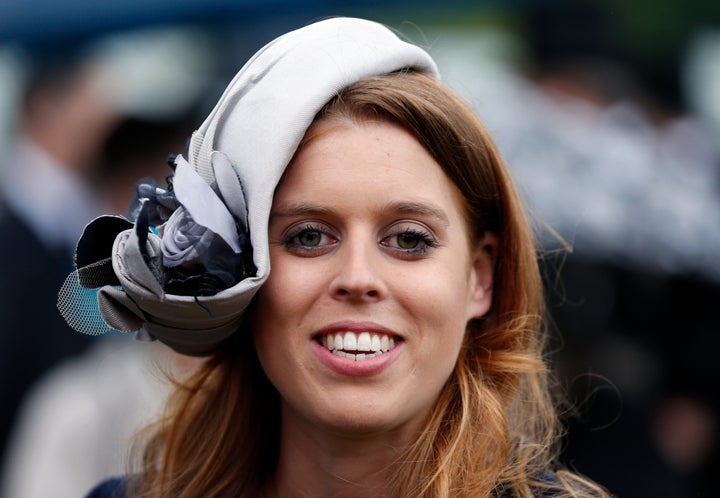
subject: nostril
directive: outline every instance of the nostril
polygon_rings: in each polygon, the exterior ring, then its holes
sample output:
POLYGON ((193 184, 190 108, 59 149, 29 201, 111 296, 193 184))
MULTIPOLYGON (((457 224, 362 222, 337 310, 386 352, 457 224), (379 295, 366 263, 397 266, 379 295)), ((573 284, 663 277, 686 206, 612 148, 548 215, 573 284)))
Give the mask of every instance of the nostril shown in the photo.
POLYGON ((375 300, 380 298, 381 294, 380 290, 374 289, 369 289, 365 290, 359 289, 355 290, 351 288, 340 287, 335 289, 334 292, 336 298, 349 299, 368 299, 375 300))

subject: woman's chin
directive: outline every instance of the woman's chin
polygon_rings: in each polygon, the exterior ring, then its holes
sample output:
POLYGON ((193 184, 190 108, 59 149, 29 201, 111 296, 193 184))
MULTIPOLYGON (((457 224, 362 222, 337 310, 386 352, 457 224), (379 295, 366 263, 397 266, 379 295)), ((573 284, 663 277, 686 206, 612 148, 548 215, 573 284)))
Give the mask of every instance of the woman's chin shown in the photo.
POLYGON ((421 429, 424 418, 417 414, 412 415, 391 410, 385 410, 375 406, 367 406, 361 409, 355 404, 351 406, 339 404, 336 410, 327 410, 320 414, 316 414, 311 421, 312 425, 322 429, 320 430, 332 437, 356 439, 399 436, 403 434, 413 433, 421 429))

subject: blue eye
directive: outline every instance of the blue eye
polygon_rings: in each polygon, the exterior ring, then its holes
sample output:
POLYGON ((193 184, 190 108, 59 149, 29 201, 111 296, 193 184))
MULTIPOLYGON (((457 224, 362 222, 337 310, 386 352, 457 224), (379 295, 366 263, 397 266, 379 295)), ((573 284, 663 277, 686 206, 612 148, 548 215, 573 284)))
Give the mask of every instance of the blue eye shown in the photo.
POLYGON ((311 225, 305 225, 296 228, 288 233, 283 242, 287 249, 298 254, 312 256, 320 252, 336 243, 337 239, 333 236, 324 228, 311 225))
POLYGON ((299 244, 306 247, 315 247, 320 245, 322 239, 322 235, 319 231, 309 230, 304 230, 296 236, 296 239, 299 244))
POLYGON ((401 230, 388 236, 381 241, 381 245, 389 249, 396 251, 405 257, 411 256, 419 256, 424 254, 433 248, 438 247, 438 243, 430 233, 426 231, 408 227, 401 230))
POLYGON ((422 245, 425 242, 422 237, 416 234, 412 233, 401 233, 396 236, 397 244, 399 248, 406 250, 410 250, 415 249, 422 245))

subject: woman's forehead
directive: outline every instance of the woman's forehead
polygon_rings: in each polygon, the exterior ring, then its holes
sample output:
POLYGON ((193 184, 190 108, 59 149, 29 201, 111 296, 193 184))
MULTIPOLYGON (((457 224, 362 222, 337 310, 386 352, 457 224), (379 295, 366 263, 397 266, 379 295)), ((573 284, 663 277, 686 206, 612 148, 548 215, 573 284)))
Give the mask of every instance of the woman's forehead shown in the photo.
POLYGON ((397 213, 416 214, 436 218, 438 222, 446 223, 450 212, 463 211, 461 194, 434 159, 412 135, 400 126, 385 121, 365 121, 358 123, 318 123, 313 139, 307 142, 295 157, 277 188, 273 205, 273 217, 288 212, 333 210, 337 206, 364 205, 381 211, 392 208, 397 213))

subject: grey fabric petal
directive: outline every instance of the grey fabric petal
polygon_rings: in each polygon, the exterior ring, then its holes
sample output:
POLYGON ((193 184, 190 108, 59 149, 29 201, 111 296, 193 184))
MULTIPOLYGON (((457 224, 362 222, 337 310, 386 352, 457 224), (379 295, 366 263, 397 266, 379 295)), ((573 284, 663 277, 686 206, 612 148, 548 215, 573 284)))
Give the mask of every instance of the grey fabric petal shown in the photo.
POLYGON ((226 155, 219 151, 213 151, 211 161, 213 172, 219 190, 226 205, 235 218, 240 224, 242 229, 247 229, 248 223, 248 212, 241 182, 226 155))
POLYGON ((149 256, 147 263, 141 250, 139 238, 136 230, 127 230, 117 235, 113 248, 113 268, 124 290, 131 295, 141 294, 156 300, 162 300, 165 294, 157 275, 152 270, 148 263, 153 261, 157 262, 152 266, 158 266, 158 261, 160 257, 160 238, 152 234, 148 234, 148 239, 144 249, 149 256))
POLYGON ((175 161, 176 167, 173 184, 176 197, 188 213, 197 224, 207 228, 222 237, 226 242, 236 253, 240 253, 241 249, 238 242, 238 235, 235 222, 227 207, 216 194, 214 190, 194 171, 182 156, 178 156, 175 161))
POLYGON ((168 220, 162 227, 161 251, 163 256, 162 260, 164 265, 168 267, 174 267, 186 263, 198 260, 199 256, 197 250, 195 242, 200 239, 206 234, 212 236, 210 231, 206 227, 196 224, 181 205, 179 208, 175 210, 168 220))
POLYGON ((128 296, 124 291, 112 286, 105 286, 98 291, 97 297, 99 310, 104 321, 113 329, 125 332, 133 332, 141 329, 144 321, 144 316, 142 312, 128 296))

